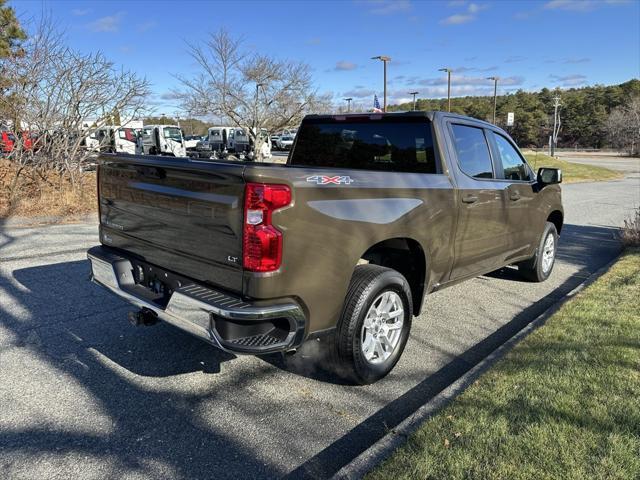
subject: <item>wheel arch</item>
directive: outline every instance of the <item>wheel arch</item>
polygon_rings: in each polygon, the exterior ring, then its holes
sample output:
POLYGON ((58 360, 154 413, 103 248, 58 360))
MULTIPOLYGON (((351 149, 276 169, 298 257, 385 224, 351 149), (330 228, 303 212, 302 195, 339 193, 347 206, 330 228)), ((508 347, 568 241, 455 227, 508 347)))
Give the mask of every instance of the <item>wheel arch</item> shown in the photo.
POLYGON ((414 316, 419 314, 422 306, 427 280, 427 255, 418 240, 408 237, 396 237, 380 241, 367 249, 360 257, 358 263, 366 263, 391 268, 401 273, 408 281, 411 291, 414 316))
POLYGON ((562 229, 563 224, 564 216, 562 211, 556 209, 551 212, 547 217, 547 221, 553 223, 555 226, 558 234, 560 234, 562 229))

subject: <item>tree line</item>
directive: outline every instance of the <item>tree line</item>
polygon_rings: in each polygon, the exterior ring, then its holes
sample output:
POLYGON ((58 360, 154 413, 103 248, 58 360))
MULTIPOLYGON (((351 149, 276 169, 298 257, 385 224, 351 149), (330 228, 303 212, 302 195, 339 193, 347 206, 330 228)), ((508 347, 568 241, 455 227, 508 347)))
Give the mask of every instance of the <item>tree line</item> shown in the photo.
MULTIPOLYGON (((640 80, 634 79, 617 85, 606 86, 600 85, 578 88, 552 90, 545 88, 536 92, 527 92, 521 89, 512 94, 497 96, 497 124, 509 132, 522 147, 542 147, 547 145, 553 128, 553 104, 555 96, 559 96, 561 101, 560 114, 562 123, 557 146, 567 148, 603 148, 608 147, 626 149, 631 153, 637 153, 640 134, 640 80), (510 127, 506 126, 508 112, 513 112, 515 118, 514 125, 510 127)), ((493 96, 467 96, 452 99, 451 111, 487 121, 493 121, 493 96)), ((447 110, 447 98, 443 99, 417 99, 416 110, 447 110)), ((389 106, 388 111, 412 110, 412 102, 389 106)))

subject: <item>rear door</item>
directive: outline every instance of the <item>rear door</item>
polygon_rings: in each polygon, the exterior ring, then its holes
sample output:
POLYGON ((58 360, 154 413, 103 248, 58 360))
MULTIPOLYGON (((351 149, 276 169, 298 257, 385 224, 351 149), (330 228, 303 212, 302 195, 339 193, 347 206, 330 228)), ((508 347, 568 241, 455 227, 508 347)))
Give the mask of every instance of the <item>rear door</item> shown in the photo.
POLYGON ((104 245, 120 248, 139 256, 148 262, 183 275, 232 291, 240 292, 242 288, 242 237, 244 184, 243 177, 244 165, 204 162, 182 158, 136 157, 105 156, 101 158, 98 175, 99 181, 101 240, 104 245))
POLYGON ((458 220, 454 243, 455 257, 450 279, 462 278, 475 275, 502 267, 508 245, 508 230, 506 224, 506 212, 504 196, 505 183, 497 180, 488 139, 488 131, 474 123, 457 120, 448 122, 448 128, 453 168, 457 185, 458 220))

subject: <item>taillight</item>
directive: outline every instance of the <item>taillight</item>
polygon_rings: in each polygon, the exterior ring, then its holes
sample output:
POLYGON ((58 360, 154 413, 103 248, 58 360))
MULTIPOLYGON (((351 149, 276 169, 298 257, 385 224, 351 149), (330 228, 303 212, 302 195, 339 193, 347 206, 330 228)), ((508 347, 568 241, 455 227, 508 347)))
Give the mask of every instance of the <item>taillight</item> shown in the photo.
POLYGON ((271 224, 273 211, 291 204, 291 189, 285 185, 263 184, 248 183, 246 186, 243 237, 243 267, 247 270, 257 272, 264 272, 275 271, 280 267, 282 258, 282 233, 271 224))

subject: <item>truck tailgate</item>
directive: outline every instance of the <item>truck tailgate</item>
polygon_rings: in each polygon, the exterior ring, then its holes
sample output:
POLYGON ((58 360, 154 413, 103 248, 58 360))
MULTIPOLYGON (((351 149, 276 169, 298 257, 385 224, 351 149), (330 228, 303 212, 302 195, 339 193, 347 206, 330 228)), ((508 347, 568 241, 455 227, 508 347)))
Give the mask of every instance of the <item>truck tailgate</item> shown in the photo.
POLYGON ((103 244, 122 249, 141 257, 145 261, 194 279, 236 292, 242 291, 242 238, 244 185, 242 164, 220 163, 168 157, 102 155, 98 172, 98 188, 100 212, 100 237, 103 244))

